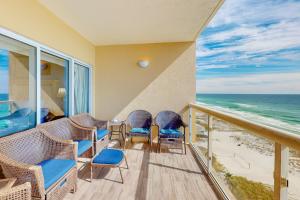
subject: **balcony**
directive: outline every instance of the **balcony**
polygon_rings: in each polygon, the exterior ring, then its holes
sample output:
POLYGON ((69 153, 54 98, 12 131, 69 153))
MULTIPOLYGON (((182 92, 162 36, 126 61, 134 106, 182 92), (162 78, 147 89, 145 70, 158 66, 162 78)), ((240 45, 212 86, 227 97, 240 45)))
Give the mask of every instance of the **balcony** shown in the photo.
MULTIPOLYGON (((187 154, 183 156, 181 150, 169 148, 163 148, 161 153, 156 153, 157 134, 154 130, 153 140, 155 144, 154 151, 150 152, 148 143, 130 142, 126 149, 129 166, 129 170, 123 169, 125 185, 118 184, 120 178, 118 170, 98 169, 95 173, 94 181, 89 183, 90 171, 89 167, 83 168, 79 174, 78 192, 74 194, 68 194, 64 199, 89 199, 106 198, 117 199, 121 198, 132 199, 199 199, 234 199, 238 200, 247 199, 298 199, 299 163, 300 137, 294 134, 286 132, 243 119, 236 116, 196 104, 190 104, 181 113, 189 123, 188 132, 189 143, 187 154), (101 191, 96 189, 102 187, 101 191)), ((110 145, 118 148, 117 142, 110 145)))
MULTIPOLYGON (((60 118, 68 118, 81 113, 88 113, 98 119, 111 120, 115 119, 124 120, 131 111, 141 109, 148 110, 154 117, 161 110, 172 110, 180 114, 188 125, 186 129, 187 154, 183 155, 181 151, 168 146, 163 148, 161 153, 156 152, 158 129, 153 129, 153 151, 150 153, 148 144, 134 138, 132 144, 129 140, 125 152, 128 159, 129 169, 121 169, 124 176, 124 184, 119 183, 120 178, 118 169, 95 169, 94 180, 90 182, 90 160, 86 163, 78 162, 78 184, 75 192, 56 199, 186 199, 231 199, 235 200, 254 199, 268 199, 295 200, 299 199, 300 167, 300 137, 295 134, 273 128, 207 107, 195 104, 196 89, 195 64, 196 38, 222 5, 223 0, 193 0, 188 3, 170 0, 149 2, 136 0, 130 1, 93 1, 89 2, 64 0, 65 1, 33 0, 22 1, 13 0, 2 2, 0 9, 0 80, 0 142, 14 135, 21 137, 20 131, 27 130, 60 118)), ((26 141, 14 155, 22 154, 21 147, 31 149, 32 141, 26 141)), ((34 191, 24 182, 27 194, 26 198, 30 198, 34 191)), ((112 141, 110 147, 121 148, 118 144, 112 141)), ((25 195, 18 198, 25 199, 25 195)))

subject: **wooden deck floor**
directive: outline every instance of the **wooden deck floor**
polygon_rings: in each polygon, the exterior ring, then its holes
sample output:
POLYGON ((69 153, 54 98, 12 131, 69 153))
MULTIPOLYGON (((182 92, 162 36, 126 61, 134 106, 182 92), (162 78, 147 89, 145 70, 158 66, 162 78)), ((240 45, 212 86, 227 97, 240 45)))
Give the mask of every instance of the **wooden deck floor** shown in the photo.
MULTIPOLYGON (((67 194, 65 200, 94 200, 107 199, 114 200, 118 199, 127 200, 158 200, 162 199, 167 200, 185 199, 210 200, 218 199, 193 157, 188 147, 187 150, 187 155, 182 155, 180 150, 169 150, 164 150, 160 153, 153 152, 149 152, 146 145, 142 143, 137 143, 127 149, 126 153, 129 169, 122 169, 124 180, 124 184, 119 183, 120 179, 118 168, 110 169, 100 168, 94 170, 94 178, 92 183, 90 183, 90 173, 89 166, 82 169, 79 173, 78 189, 75 194, 67 194)), ((126 166, 124 162, 121 166, 126 166)))

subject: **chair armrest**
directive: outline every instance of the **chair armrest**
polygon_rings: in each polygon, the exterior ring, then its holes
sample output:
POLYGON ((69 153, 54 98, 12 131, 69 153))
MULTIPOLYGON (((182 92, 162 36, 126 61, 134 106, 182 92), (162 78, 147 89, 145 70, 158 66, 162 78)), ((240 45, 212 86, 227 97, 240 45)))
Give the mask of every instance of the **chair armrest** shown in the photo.
POLYGON ((27 164, 13 160, 2 154, 0 154, 0 163, 2 167, 3 172, 6 177, 12 177, 17 178, 17 182, 18 184, 22 184, 28 182, 30 182, 32 187, 31 190, 32 196, 39 198, 45 197, 44 179, 42 171, 42 169, 40 166, 32 165, 27 164))
POLYGON ((182 122, 182 126, 185 128, 188 127, 188 124, 184 122, 182 122))
POLYGON ((63 140, 53 136, 49 134, 45 131, 41 130, 41 133, 46 137, 48 148, 46 154, 46 158, 44 159, 55 158, 64 159, 77 160, 77 143, 76 143, 71 140, 63 140))
POLYGON ((71 121, 69 122, 71 123, 73 130, 74 128, 73 139, 74 140, 89 140, 94 141, 95 132, 95 128, 94 127, 92 128, 82 127, 78 125, 71 121))
POLYGON ((100 120, 93 118, 92 118, 96 127, 98 128, 96 129, 107 129, 108 127, 108 121, 106 120, 100 120))

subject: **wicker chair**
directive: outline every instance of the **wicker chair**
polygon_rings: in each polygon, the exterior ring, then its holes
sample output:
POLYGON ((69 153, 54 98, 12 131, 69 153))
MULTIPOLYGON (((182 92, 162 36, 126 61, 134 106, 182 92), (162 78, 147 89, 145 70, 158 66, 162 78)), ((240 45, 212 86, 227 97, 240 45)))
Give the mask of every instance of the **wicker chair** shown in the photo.
POLYGON ((46 132, 50 135, 59 139, 64 140, 70 140, 78 143, 77 156, 80 157, 93 157, 94 153, 93 143, 94 139, 94 129, 86 128, 80 126, 71 121, 70 119, 66 118, 62 118, 57 120, 38 125, 38 129, 44 130, 46 132))
POLYGON ((28 182, 25 183, 14 187, 9 190, 2 193, 0 193, 0 200, 31 200, 31 184, 28 182))
POLYGON ((185 133, 185 129, 187 125, 184 123, 180 115, 172 111, 162 111, 157 114, 157 115, 154 121, 155 121, 155 125, 158 126, 159 133, 158 136, 158 143, 159 153, 161 150, 161 143, 170 144, 180 145, 180 146, 183 152, 183 146, 184 148, 184 152, 186 155, 186 148, 185 133), (183 127, 183 133, 178 129, 182 127, 183 127))
POLYGON ((107 146, 109 142, 109 138, 108 136, 110 132, 107 128, 108 121, 98 120, 94 118, 90 115, 86 113, 82 113, 84 114, 81 114, 70 117, 71 120, 78 125, 84 128, 93 129, 95 130, 94 143, 94 148, 96 152, 96 153, 100 152, 103 148, 107 146))
POLYGON ((35 128, 6 137, 0 139, 0 164, 6 178, 17 178, 16 184, 23 184, 27 182, 31 182, 31 195, 36 199, 62 199, 65 195, 67 193, 71 191, 75 192, 77 185, 77 171, 76 158, 77 144, 70 141, 64 141, 58 140, 41 130, 35 128))
POLYGON ((124 150, 126 146, 126 138, 139 137, 147 137, 150 144, 150 152, 152 148, 152 132, 151 128, 152 124, 152 115, 148 111, 142 110, 138 110, 131 112, 128 116, 126 121, 125 122, 125 139, 124 150))

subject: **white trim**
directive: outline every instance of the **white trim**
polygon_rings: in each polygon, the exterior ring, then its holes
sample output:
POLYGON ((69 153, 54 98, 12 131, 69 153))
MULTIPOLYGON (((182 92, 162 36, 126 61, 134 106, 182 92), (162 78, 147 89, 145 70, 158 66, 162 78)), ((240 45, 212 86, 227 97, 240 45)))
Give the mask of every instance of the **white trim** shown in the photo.
POLYGON ((61 57, 65 59, 71 60, 72 58, 74 61, 75 62, 80 63, 80 64, 85 66, 92 67, 91 65, 74 57, 60 51, 52 48, 48 46, 35 41, 26 37, 4 28, 0 27, 0 34, 5 35, 3 36, 9 37, 16 40, 27 44, 33 46, 37 48, 38 46, 41 50, 42 51, 46 51, 46 52, 56 56, 61 57))
POLYGON ((91 66, 89 69, 89 113, 93 116, 94 116, 93 105, 93 69, 91 66))
POLYGON ((89 68, 89 111, 92 115, 92 110, 93 108, 92 103, 93 103, 92 99, 93 95, 92 90, 92 81, 93 73, 92 71, 93 67, 89 64, 85 63, 85 62, 71 56, 55 49, 49 47, 40 43, 11 31, 4 28, 0 27, 0 35, 2 35, 18 41, 27 44, 36 48, 36 84, 36 98, 37 96, 36 105, 37 110, 36 115, 37 119, 36 120, 38 125, 40 122, 41 96, 41 78, 40 61, 41 55, 40 55, 42 51, 49 54, 65 59, 69 61, 69 78, 68 83, 69 89, 68 87, 69 97, 69 107, 68 114, 73 116, 74 112, 74 62, 85 67, 89 68))
POLYGON ((41 92, 41 69, 37 63, 40 63, 40 56, 41 50, 40 52, 40 47, 36 47, 36 79, 36 121, 37 125, 41 123, 41 97, 42 99, 41 92))
POLYGON ((72 59, 69 67, 69 95, 70 93, 69 98, 69 116, 75 115, 74 114, 74 107, 75 109, 74 101, 75 103, 74 98, 74 66, 75 64, 74 59, 72 59))

